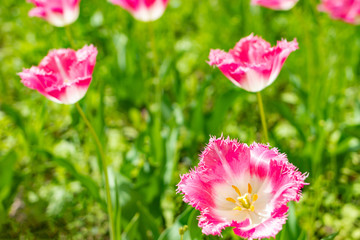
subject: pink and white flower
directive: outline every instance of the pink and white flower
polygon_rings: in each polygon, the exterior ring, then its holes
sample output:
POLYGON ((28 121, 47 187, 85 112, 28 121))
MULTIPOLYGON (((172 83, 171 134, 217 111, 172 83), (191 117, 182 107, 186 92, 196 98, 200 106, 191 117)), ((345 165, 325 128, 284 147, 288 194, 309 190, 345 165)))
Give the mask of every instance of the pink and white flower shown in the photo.
POLYGON ((301 189, 307 184, 303 182, 308 175, 300 173, 295 166, 288 162, 286 155, 282 154, 276 149, 268 146, 255 143, 249 146, 230 139, 212 138, 200 157, 200 161, 197 168, 182 176, 177 191, 184 194, 183 200, 200 211, 199 225, 205 235, 221 235, 221 231, 227 227, 234 227, 234 233, 244 238, 256 239, 273 237, 282 229, 282 225, 286 222, 288 208, 286 204, 290 201, 299 201, 301 194, 301 189))
POLYGON ((51 24, 57 27, 62 27, 70 24, 76 21, 79 15, 79 8, 80 0, 28 0, 28 2, 32 3, 36 6, 29 12, 29 16, 34 17, 38 17, 42 18, 47 21, 51 24))
POLYGON ((97 50, 93 45, 85 46, 81 49, 77 51, 70 49, 66 49, 52 50, 40 63, 38 67, 33 66, 29 69, 25 69, 20 73, 18 74, 21 78, 24 85, 31 89, 37 90, 38 92, 54 102, 66 104, 72 104, 78 101, 84 97, 91 82, 93 70, 96 62, 97 50))
POLYGON ((110 0, 112 3, 120 6, 131 13, 133 17, 141 21, 147 22, 156 20, 162 16, 166 8, 169 1, 170 0, 110 0))
POLYGON ((273 47, 267 42, 260 37, 251 35, 240 40, 235 47, 227 52, 218 49, 210 51, 209 60, 209 65, 216 66, 220 69, 223 74, 237 86, 251 92, 258 92, 273 83, 279 74, 284 63, 290 53, 299 48, 296 39, 290 42, 283 40, 277 42, 277 46, 273 47))
POLYGON ((254 5, 258 5, 275 10, 288 10, 294 7, 298 0, 251 0, 251 4, 254 5))
POLYGON ((331 17, 335 19, 339 19, 351 24, 360 24, 360 0, 322 0, 322 1, 318 8, 321 11, 329 13, 331 17))

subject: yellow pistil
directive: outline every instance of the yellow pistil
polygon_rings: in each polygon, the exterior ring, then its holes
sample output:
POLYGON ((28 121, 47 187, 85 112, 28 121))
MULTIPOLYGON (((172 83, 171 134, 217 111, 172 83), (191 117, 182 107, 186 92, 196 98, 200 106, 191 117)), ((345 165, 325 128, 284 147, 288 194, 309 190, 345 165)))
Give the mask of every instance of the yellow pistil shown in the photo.
POLYGON ((250 207, 250 203, 248 198, 249 194, 247 192, 245 195, 237 198, 237 199, 241 204, 244 208, 249 209, 250 207))
POLYGON ((232 185, 232 187, 238 195, 239 197, 236 198, 236 201, 235 199, 230 197, 226 198, 226 200, 237 205, 232 209, 235 210, 241 211, 244 210, 249 210, 253 212, 255 211, 255 208, 253 204, 258 198, 258 195, 256 194, 252 194, 252 187, 250 183, 248 183, 248 192, 243 195, 241 195, 239 188, 234 185, 232 185))

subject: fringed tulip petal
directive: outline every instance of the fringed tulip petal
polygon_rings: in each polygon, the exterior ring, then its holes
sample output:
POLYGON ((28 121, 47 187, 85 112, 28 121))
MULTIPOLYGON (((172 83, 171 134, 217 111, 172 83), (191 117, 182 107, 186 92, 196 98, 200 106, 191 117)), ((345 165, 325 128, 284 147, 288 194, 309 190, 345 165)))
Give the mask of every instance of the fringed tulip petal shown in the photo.
POLYGON ((110 0, 112 3, 120 6, 132 14, 135 19, 142 21, 147 22, 156 20, 162 16, 167 6, 169 0, 110 0))
POLYGON ((35 5, 35 8, 29 12, 29 16, 34 17, 38 17, 42 18, 47 21, 51 24, 57 27, 62 27, 70 24, 76 21, 79 15, 79 8, 80 0, 29 0, 27 1, 35 5))
POLYGON ((341 20, 351 24, 359 25, 360 23, 360 0, 322 0, 321 3, 318 8, 320 11, 329 13, 332 18, 341 20))
POLYGON ((251 0, 251 4, 255 5, 259 5, 264 7, 267 8, 275 10, 288 10, 294 7, 298 0, 251 0))
POLYGON ((84 97, 91 82, 93 70, 96 62, 97 50, 93 45, 86 46, 77 51, 70 49, 66 49, 52 50, 40 63, 38 67, 32 67, 29 69, 24 69, 19 75, 21 78, 24 85, 32 89, 36 90, 43 95, 54 102, 66 104, 72 104, 84 97))
MULTIPOLYGON (((248 230, 244 228, 236 228, 234 229, 234 233, 244 238, 255 239, 259 239, 271 237, 275 238, 276 234, 282 229, 283 224, 285 224, 287 219, 287 215, 286 214, 288 210, 288 208, 286 205, 283 205, 275 211, 274 212, 272 216, 260 224, 255 228, 250 229, 248 230)), ((251 213, 254 214, 256 213, 251 213)))
POLYGON ((208 185, 208 180, 202 177, 208 174, 201 174, 205 170, 200 167, 191 171, 187 174, 182 176, 179 184, 178 185, 178 191, 185 192, 188 194, 184 196, 184 201, 188 203, 198 210, 204 209, 208 206, 214 206, 211 194, 207 191, 212 188, 208 185), (201 201, 198 200, 201 199, 201 201))
POLYGON ((305 178, 308 176, 300 172, 287 160, 286 156, 274 148, 270 150, 269 146, 254 143, 250 147, 234 140, 219 138, 212 138, 200 157, 200 161, 198 167, 181 177, 181 181, 178 185, 178 192, 184 194, 184 201, 188 203, 200 211, 199 224, 204 234, 211 235, 221 235, 222 230, 227 227, 233 227, 234 233, 245 238, 259 238, 274 237, 281 229, 287 218, 287 201, 299 201, 305 178))
POLYGON ((267 42, 261 38, 251 35, 240 40, 233 49, 229 50, 228 53, 218 49, 210 51, 208 64, 212 66, 217 66, 224 75, 237 86, 251 92, 256 92, 260 91, 273 83, 279 74, 284 63, 290 53, 298 49, 298 44, 295 38, 291 43, 284 40, 277 42, 277 46, 273 47, 267 42))

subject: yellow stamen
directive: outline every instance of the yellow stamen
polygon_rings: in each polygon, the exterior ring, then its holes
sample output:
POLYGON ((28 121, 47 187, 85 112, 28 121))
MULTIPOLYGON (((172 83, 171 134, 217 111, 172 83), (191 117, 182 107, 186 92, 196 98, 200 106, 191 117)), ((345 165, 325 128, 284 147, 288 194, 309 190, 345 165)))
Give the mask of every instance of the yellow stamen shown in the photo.
POLYGON ((256 193, 252 194, 252 187, 250 183, 248 183, 248 192, 243 195, 241 195, 239 188, 234 185, 232 185, 232 187, 236 192, 239 196, 240 197, 233 198, 229 197, 225 199, 230 202, 235 204, 235 207, 232 209, 235 210, 240 210, 238 211, 246 210, 244 211, 249 210, 253 212, 255 211, 255 207, 253 204, 254 202, 258 200, 258 196, 256 193))
POLYGON ((241 211, 242 210, 240 206, 236 206, 238 207, 233 208, 233 210, 237 210, 241 211))
POLYGON ((232 198, 226 198, 226 200, 236 204, 236 200, 235 200, 232 198))
POLYGON ((240 190, 234 185, 232 185, 232 186, 238 195, 241 196, 240 190))
POLYGON ((253 197, 253 202, 254 202, 258 199, 258 195, 256 194, 254 194, 253 197))

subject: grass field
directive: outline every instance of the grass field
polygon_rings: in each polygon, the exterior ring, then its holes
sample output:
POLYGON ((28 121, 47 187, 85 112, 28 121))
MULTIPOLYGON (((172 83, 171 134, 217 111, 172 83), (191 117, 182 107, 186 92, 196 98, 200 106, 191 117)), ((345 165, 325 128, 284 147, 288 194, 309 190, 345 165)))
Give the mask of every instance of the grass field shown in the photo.
MULTIPOLYGON (((70 47, 69 32, 77 49, 93 43, 99 51, 91 85, 86 95, 79 103, 94 126, 108 157, 116 234, 124 239, 180 239, 179 228, 185 225, 190 226, 183 239, 220 239, 212 236, 202 236, 196 218, 200 213, 182 202, 182 196, 176 193, 176 185, 182 175, 198 163, 198 156, 212 136, 229 136, 248 144, 262 139, 262 131, 256 95, 236 87, 217 69, 206 64, 210 49, 231 49, 239 39, 252 33, 261 36, 273 45, 282 38, 299 41, 299 49, 290 55, 276 81, 262 92, 269 131, 270 145, 279 148, 300 171, 309 173, 301 202, 289 204, 289 219, 276 239, 285 240, 320 239, 355 240, 360 238, 360 27, 331 19, 328 15, 317 11, 318 0, 301 0, 292 10, 282 12, 251 6, 247 0, 207 0, 197 1, 171 0, 165 14, 157 21, 150 23, 139 22, 124 10, 103 0, 82 0, 80 18, 67 29, 54 27, 41 19, 27 17, 32 5, 22 0, 1 0, 0 10, 0 239, 109 239, 106 199, 101 172, 102 167, 96 146, 86 126, 74 106, 53 103, 38 93, 23 86, 17 73, 39 63, 49 50, 70 47)), ((225 239, 239 239, 229 228, 223 235, 225 239)))

